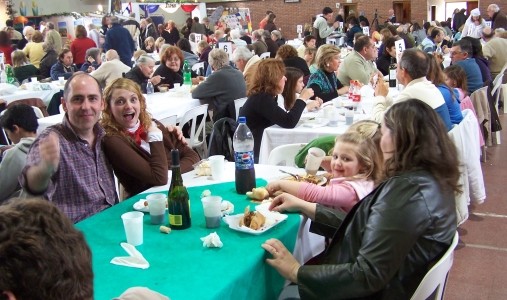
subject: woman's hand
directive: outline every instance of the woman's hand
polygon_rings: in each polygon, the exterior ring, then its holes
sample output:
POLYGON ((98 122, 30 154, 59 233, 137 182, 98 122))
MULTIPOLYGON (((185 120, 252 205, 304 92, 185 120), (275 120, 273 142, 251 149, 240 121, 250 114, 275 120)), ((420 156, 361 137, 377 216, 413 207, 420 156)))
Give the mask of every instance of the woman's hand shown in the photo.
POLYGON ((272 258, 266 259, 266 262, 273 267, 285 278, 292 282, 297 283, 297 275, 300 265, 294 257, 283 244, 282 242, 276 239, 269 239, 260 246, 271 254, 272 258))
POLYGON ((87 73, 90 73, 94 71, 96 69, 92 66, 89 66, 87 69, 87 73))
POLYGON ((168 129, 168 131, 175 134, 180 142, 181 142, 185 145, 187 145, 187 143, 186 139, 183 134, 181 130, 178 126, 170 125, 169 124, 166 128, 168 129))
POLYGON ((152 77, 148 80, 154 85, 158 85, 161 82, 162 78, 160 75, 157 75, 152 77))
POLYGON ((305 101, 309 99, 314 96, 314 92, 312 88, 304 88, 301 92, 299 96, 299 98, 305 101))
POLYGON ((320 108, 323 102, 323 100, 317 97, 316 98, 315 100, 311 100, 307 103, 306 108, 308 111, 312 111, 317 109, 320 108))

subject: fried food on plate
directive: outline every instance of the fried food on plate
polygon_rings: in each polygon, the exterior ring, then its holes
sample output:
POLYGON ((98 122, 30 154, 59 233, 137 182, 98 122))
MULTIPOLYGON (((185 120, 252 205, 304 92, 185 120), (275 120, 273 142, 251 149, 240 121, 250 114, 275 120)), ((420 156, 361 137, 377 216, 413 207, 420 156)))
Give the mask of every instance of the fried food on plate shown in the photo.
POLYGON ((239 226, 245 226, 250 228, 254 230, 258 230, 264 225, 266 220, 265 216, 261 214, 262 213, 256 211, 254 212, 250 211, 250 206, 246 206, 244 213, 244 216, 240 219, 239 224, 239 226))

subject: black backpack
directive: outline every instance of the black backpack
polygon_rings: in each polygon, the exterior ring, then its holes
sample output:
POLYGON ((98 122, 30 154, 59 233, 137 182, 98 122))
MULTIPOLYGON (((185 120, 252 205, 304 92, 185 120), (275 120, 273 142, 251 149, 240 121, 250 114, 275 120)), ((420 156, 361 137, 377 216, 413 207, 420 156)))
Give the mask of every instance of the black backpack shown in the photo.
POLYGON ((238 125, 238 123, 232 118, 225 117, 220 119, 214 123, 209 142, 209 146, 208 150, 209 156, 216 155, 224 155, 228 161, 234 161, 233 138, 234 133, 238 125))

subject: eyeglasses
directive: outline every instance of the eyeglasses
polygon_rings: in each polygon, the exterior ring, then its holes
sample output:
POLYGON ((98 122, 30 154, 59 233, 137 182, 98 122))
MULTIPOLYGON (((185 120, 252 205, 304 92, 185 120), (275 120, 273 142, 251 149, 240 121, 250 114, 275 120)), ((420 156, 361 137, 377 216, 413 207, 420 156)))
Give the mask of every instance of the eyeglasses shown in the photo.
POLYGON ((453 55, 460 54, 463 52, 461 51, 450 51, 449 53, 451 54, 449 55, 453 55))
POLYGON ((177 57, 173 57, 175 58, 168 58, 167 61, 172 62, 178 62, 181 60, 177 57))

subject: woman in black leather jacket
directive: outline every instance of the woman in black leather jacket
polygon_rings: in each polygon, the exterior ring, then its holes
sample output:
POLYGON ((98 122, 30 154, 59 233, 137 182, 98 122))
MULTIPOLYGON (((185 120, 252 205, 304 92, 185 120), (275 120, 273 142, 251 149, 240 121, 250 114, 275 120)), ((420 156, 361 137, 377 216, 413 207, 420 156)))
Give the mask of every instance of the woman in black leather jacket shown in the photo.
POLYGON ((457 228, 454 195, 458 190, 457 183, 459 175, 456 150, 438 116, 431 107, 419 100, 412 99, 394 105, 385 114, 380 145, 384 156, 386 180, 355 206, 348 214, 330 209, 318 204, 307 202, 287 194, 282 194, 274 199, 270 209, 277 211, 301 212, 313 220, 312 231, 332 238, 330 245, 319 258, 318 265, 300 265, 280 241, 273 239, 268 240, 261 246, 273 256, 266 261, 282 275, 297 285, 300 299, 409 299, 426 273, 448 248, 457 228))

